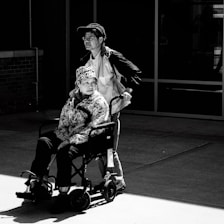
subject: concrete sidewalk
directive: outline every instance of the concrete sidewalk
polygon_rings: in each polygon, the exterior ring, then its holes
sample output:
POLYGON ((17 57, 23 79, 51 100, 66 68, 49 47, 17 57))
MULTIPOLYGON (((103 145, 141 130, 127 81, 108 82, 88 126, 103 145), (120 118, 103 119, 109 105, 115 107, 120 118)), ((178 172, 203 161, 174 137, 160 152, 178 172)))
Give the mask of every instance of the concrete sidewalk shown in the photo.
MULTIPOLYGON (((0 116, 0 178, 1 182, 0 193, 1 200, 0 207, 0 223, 51 223, 55 222, 66 223, 74 222, 83 223, 104 223, 128 223, 133 224, 156 223, 189 223, 223 223, 224 217, 224 123, 220 121, 189 119, 125 114, 121 114, 121 135, 119 145, 119 153, 124 169, 127 185, 127 189, 125 193, 116 197, 112 203, 90 208, 82 214, 75 214, 70 212, 53 217, 48 211, 48 203, 37 206, 31 205, 21 206, 22 200, 16 198, 14 192, 24 189, 24 179, 18 177, 21 170, 28 169, 33 158, 38 134, 39 125, 45 120, 59 115, 59 111, 47 111, 45 112, 33 112, 0 116)), ((97 168, 92 163, 90 172, 94 179, 97 172, 91 172, 97 168)))

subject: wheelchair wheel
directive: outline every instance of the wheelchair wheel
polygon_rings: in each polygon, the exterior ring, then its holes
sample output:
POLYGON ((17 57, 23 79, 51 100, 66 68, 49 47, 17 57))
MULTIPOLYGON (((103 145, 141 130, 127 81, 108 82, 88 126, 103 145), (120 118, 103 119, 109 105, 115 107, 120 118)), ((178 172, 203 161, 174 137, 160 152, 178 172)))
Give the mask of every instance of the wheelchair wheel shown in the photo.
POLYGON ((89 206, 91 202, 91 199, 89 193, 85 191, 82 189, 76 189, 72 191, 71 191, 69 195, 70 197, 70 203, 72 210, 79 212, 80 211, 86 210, 89 206))
POLYGON ((107 180, 104 185, 102 189, 102 192, 101 192, 106 201, 109 202, 113 201, 116 195, 116 187, 115 183, 111 180, 107 180))

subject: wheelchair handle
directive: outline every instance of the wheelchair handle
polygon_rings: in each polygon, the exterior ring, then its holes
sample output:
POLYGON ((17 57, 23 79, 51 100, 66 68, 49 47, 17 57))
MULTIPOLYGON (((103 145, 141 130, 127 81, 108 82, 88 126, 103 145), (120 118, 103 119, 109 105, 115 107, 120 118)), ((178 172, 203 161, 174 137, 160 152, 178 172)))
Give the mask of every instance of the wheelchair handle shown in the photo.
POLYGON ((120 99, 124 98, 124 93, 126 92, 130 94, 134 91, 133 90, 132 88, 126 88, 126 90, 121 94, 112 98, 109 104, 109 111, 111 116, 112 114, 112 108, 113 104, 112 106, 113 101, 115 101, 115 100, 120 98, 120 99))

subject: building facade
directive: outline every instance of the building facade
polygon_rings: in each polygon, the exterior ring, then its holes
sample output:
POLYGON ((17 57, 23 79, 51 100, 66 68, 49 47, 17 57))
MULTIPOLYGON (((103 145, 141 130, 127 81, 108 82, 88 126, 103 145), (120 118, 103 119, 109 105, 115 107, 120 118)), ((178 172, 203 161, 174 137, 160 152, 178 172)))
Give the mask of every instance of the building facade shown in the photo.
MULTIPOLYGON (((27 13, 20 14, 13 12, 20 21, 16 20, 23 30, 23 34, 19 32, 17 27, 18 38, 14 41, 13 36, 13 30, 10 29, 10 43, 0 46, 0 50, 14 50, 18 48, 37 48, 43 50, 43 68, 39 78, 44 81, 39 83, 41 97, 39 104, 45 108, 50 107, 60 108, 73 85, 76 66, 79 59, 85 52, 81 39, 77 36, 76 28, 81 25, 85 25, 91 22, 100 22, 105 28, 108 36, 107 43, 110 47, 120 51, 142 69, 143 73, 142 78, 143 82, 141 86, 135 90, 132 103, 126 112, 142 114, 199 118, 214 119, 224 119, 224 83, 222 66, 223 62, 222 52, 223 44, 223 0, 156 0, 152 1, 142 0, 137 1, 119 0, 85 0, 79 1, 63 0, 47 1, 41 0, 37 1, 33 0, 18 1, 9 0, 27 13), (27 38, 21 38, 24 34, 27 38)), ((10 17, 10 24, 15 25, 14 20, 10 17)), ((7 29, 5 26, 5 38, 7 43, 7 29)), ((10 3, 3 6, 10 10, 10 3)))

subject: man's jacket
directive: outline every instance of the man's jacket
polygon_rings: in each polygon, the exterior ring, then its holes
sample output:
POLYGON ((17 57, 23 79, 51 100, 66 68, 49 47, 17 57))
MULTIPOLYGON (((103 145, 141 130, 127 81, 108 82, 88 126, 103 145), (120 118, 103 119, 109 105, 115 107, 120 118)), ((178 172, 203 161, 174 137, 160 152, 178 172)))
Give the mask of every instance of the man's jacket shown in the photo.
MULTIPOLYGON (((126 58, 119 52, 108 47, 103 47, 103 48, 101 51, 101 55, 103 58, 104 54, 108 59, 111 65, 114 70, 115 74, 118 72, 120 73, 122 79, 121 82, 127 87, 131 87, 132 89, 136 85, 140 84, 141 80, 140 76, 141 76, 142 71, 134 64, 131 61, 126 58)), ((86 64, 90 57, 90 53, 92 52, 88 52, 85 56, 80 59, 80 65, 86 64)))

